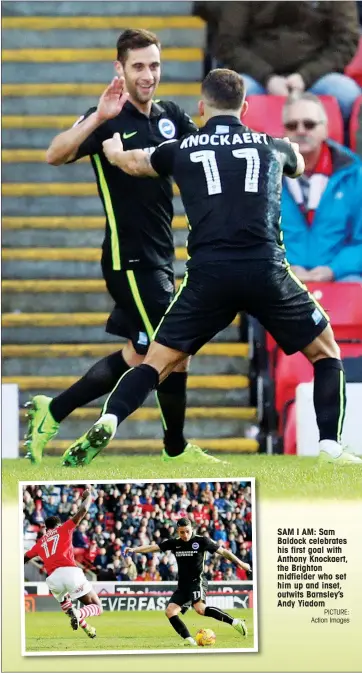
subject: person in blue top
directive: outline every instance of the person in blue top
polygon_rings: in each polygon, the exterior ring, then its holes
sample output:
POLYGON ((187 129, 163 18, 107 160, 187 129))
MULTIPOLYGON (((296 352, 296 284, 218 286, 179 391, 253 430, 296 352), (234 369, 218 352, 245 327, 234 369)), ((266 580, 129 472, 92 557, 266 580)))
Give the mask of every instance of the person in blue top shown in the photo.
POLYGON ((345 147, 327 139, 328 135, 327 117, 323 105, 317 97, 309 93, 305 93, 294 99, 287 99, 283 112, 283 121, 286 135, 294 142, 298 143, 305 162, 305 173, 295 180, 285 177, 283 181, 282 204, 282 229, 287 258, 295 274, 304 282, 319 281, 362 281, 362 163, 358 156, 345 147))

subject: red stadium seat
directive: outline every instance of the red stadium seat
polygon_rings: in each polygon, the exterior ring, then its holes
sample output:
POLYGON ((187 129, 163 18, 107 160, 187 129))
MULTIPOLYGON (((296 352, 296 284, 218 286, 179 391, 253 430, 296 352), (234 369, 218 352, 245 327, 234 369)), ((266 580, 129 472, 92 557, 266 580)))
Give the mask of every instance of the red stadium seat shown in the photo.
POLYGON ((281 430, 285 425, 285 418, 283 418, 286 409, 286 405, 295 398, 295 391, 298 384, 302 382, 309 382, 313 380, 313 367, 307 359, 302 353, 298 353, 288 356, 281 352, 278 359, 275 376, 275 404, 277 412, 280 416, 281 426, 281 430))
POLYGON ((292 402, 288 408, 284 433, 283 443, 284 447, 284 453, 288 455, 292 455, 296 454, 296 403, 292 402))
MULTIPOLYGON (((340 345, 342 358, 353 358, 362 356, 362 284, 356 283, 309 283, 308 288, 329 314, 336 338, 340 345)), ((286 453, 294 453, 296 446, 295 398, 296 387, 300 383, 313 381, 313 367, 301 352, 288 357, 279 350, 275 370, 275 405, 279 418, 279 432, 284 435, 284 449, 286 453)))
POLYGON ((356 339, 362 340, 362 283, 315 283, 308 283, 308 288, 329 315, 334 332, 337 341, 356 339))
MULTIPOLYGON (((284 133, 282 121, 282 109, 286 98, 282 96, 262 95, 247 96, 249 107, 242 120, 246 125, 255 130, 261 132, 263 131, 272 136, 279 137, 283 137, 284 133)), ((341 113, 336 99, 332 96, 319 96, 325 108, 328 117, 329 133, 329 137, 339 143, 343 143, 343 123, 341 113)))
POLYGON ((242 118, 243 123, 255 130, 260 132, 264 131, 273 136, 280 137, 284 136, 282 121, 282 110, 285 98, 281 96, 263 95, 255 95, 247 97, 249 107, 246 113, 242 118))
POLYGON ((362 95, 357 98, 354 104, 350 120, 349 128, 350 144, 350 148, 355 152, 357 148, 357 134, 359 127, 359 123, 361 111, 362 99, 362 95))
MULTIPOLYGON (((316 282, 306 284, 309 290, 321 304, 324 310, 328 313, 337 341, 344 339, 358 339, 362 340, 362 284, 358 283, 321 283, 316 282)), ((276 343, 271 335, 267 333, 266 340, 266 347, 269 355, 277 348, 276 343)))
POLYGON ((345 74, 352 78, 362 87, 362 38, 361 36, 359 43, 356 54, 352 60, 348 65, 345 70, 345 74))

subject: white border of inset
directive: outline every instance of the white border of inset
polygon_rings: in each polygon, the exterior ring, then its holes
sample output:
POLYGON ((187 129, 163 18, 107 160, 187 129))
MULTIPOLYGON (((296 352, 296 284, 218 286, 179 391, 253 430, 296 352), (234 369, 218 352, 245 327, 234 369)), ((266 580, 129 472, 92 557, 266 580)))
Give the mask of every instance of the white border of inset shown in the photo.
POLYGON ((21 655, 25 657, 56 656, 138 655, 179 654, 197 654, 254 653, 258 653, 258 596, 257 592, 258 576, 256 524, 256 504, 255 477, 235 477, 231 478, 221 477, 206 478, 184 479, 180 478, 172 479, 155 479, 145 478, 132 481, 128 479, 119 480, 103 479, 92 482, 91 480, 49 481, 28 480, 18 482, 19 490, 19 530, 21 542, 20 566, 21 588, 20 599, 21 655), (253 552, 253 568, 255 568, 255 579, 253 576, 253 610, 254 648, 220 648, 216 649, 210 648, 151 650, 123 650, 79 651, 65 652, 61 651, 43 652, 27 652, 26 647, 25 622, 24 595, 24 568, 23 519, 22 515, 23 491, 24 486, 47 486, 51 485, 60 486, 66 484, 73 485, 122 484, 169 483, 191 483, 214 482, 241 482, 244 481, 251 482, 252 491, 252 530, 253 552))

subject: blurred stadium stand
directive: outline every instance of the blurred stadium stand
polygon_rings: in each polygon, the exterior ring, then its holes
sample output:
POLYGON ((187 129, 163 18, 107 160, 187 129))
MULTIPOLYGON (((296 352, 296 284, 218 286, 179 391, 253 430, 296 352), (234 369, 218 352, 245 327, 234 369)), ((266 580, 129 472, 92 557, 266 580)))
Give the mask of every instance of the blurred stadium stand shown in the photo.
MULTIPOLYGON (((91 167, 87 159, 69 167, 49 167, 44 160, 45 149, 56 134, 69 126, 95 102, 113 75, 112 63, 118 34, 127 27, 142 27, 155 31, 163 43, 163 77, 157 96, 174 100, 195 118, 203 70, 204 22, 192 14, 192 2, 21 2, 2 3, 3 23, 3 277, 3 381, 19 383, 21 404, 38 391, 54 396, 86 371, 94 361, 118 348, 104 332, 106 317, 112 305, 101 278, 99 261, 104 219, 91 167)), ((257 442, 248 436, 256 418, 256 409, 249 407, 248 376, 248 345, 240 343, 237 319, 194 359, 189 381, 187 435, 198 439, 202 448, 240 452, 258 450, 257 442)), ((159 415, 152 396, 122 429, 122 438, 114 441, 108 451, 160 451, 162 433, 159 415)), ((59 454, 97 418, 98 408, 88 407, 75 412, 61 428, 59 436, 50 446, 50 452, 59 454)), ((181 198, 175 195, 174 233, 177 252, 175 267, 178 280, 183 276, 187 230, 181 198)))
MULTIPOLYGON (((205 534, 227 548, 243 560, 252 565, 252 507, 250 482, 238 482, 234 481, 175 484, 106 484, 97 486, 97 492, 93 488, 94 501, 88 514, 73 536, 76 560, 87 572, 93 575, 92 579, 126 581, 175 580, 176 560, 170 551, 159 557, 152 554, 133 554, 131 563, 121 555, 125 547, 162 541, 176 534, 176 521, 183 516, 190 518, 198 534, 205 534), (82 539, 82 547, 75 546, 82 539)), ((72 513, 69 508, 79 505, 79 500, 84 486, 27 486, 24 491, 23 502, 23 522, 24 548, 29 549, 44 532, 44 519, 49 515, 58 514, 64 522, 72 513)), ((227 580, 231 569, 236 579, 247 580, 245 570, 235 568, 232 563, 222 558, 207 554, 205 572, 209 580, 227 580)), ((44 581, 44 572, 40 563, 26 565, 24 569, 27 581, 44 581)))

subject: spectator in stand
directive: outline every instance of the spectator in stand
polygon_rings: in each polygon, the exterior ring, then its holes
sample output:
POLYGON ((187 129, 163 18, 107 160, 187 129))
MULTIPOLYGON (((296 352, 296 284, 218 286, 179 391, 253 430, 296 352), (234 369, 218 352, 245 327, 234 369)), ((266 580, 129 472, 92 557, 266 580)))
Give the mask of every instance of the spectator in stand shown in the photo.
POLYGON ((208 581, 209 581, 213 580, 214 576, 214 564, 212 563, 206 563, 205 566, 205 576, 208 581))
POLYGON ((104 501, 104 497, 103 496, 99 496, 96 501, 95 503, 97 507, 98 511, 98 514, 103 514, 103 515, 108 511, 109 511, 104 501))
POLYGON ((172 564, 171 564, 169 568, 169 572, 168 581, 176 581, 178 578, 177 568, 176 565, 172 564))
POLYGON ((337 98, 347 128, 353 104, 361 93, 359 85, 343 73, 345 68, 355 55, 360 36, 356 3, 351 1, 295 2, 269 1, 262 2, 239 1, 222 3, 220 20, 214 46, 214 53, 220 63, 242 74, 248 95, 268 93, 283 96, 308 90, 316 94, 331 95, 337 98))
POLYGON ((95 527, 94 532, 94 538, 96 541, 98 546, 101 547, 103 546, 104 542, 104 536, 103 529, 101 524, 97 524, 95 527))
POLYGON ((121 549, 121 544, 119 544, 120 540, 119 538, 116 538, 116 534, 113 530, 110 534, 109 541, 108 539, 106 548, 107 552, 107 556, 109 560, 110 561, 113 556, 114 556, 115 552, 121 549))
POLYGON ((37 525, 43 525, 46 517, 47 516, 44 510, 43 506, 42 501, 38 500, 36 500, 35 504, 35 508, 31 516, 30 520, 32 524, 37 525))
POLYGON ((89 545, 89 539, 86 533, 86 525, 83 521, 74 531, 72 540, 74 548, 81 548, 86 549, 89 545))
MULTIPOLYGON (((115 558, 111 564, 108 564, 107 569, 106 567, 107 579, 109 581, 122 581, 123 577, 124 577, 123 570, 121 566, 121 561, 119 558, 115 558)), ((105 580, 105 575, 104 578, 105 580)))
POLYGON ((362 281, 362 209, 361 205, 362 183, 362 162, 354 153, 338 144, 327 140, 327 119, 322 103, 313 94, 305 93, 286 101, 283 113, 285 132, 291 140, 299 144, 299 149, 305 160, 305 173, 293 181, 287 177, 283 180, 282 205, 282 228, 287 257, 293 271, 302 282, 319 281, 362 281))
POLYGON ((238 546, 235 539, 235 534, 230 532, 228 540, 229 542, 229 548, 231 552, 235 555, 239 554, 238 553, 238 546))
POLYGON ((161 581, 161 576, 157 568, 157 557, 153 556, 149 563, 145 576, 145 581, 161 581))
POLYGON ((83 557, 83 563, 86 568, 90 568, 91 569, 93 568, 95 564, 95 560, 100 551, 95 540, 91 540, 89 546, 86 550, 83 557))
POLYGON ((58 505, 56 502, 56 498, 52 495, 50 495, 47 500, 47 501, 44 502, 43 507, 47 518, 48 517, 53 516, 57 514, 58 510, 58 505))
POLYGON ((238 581, 236 580, 238 579, 236 574, 234 571, 233 567, 229 565, 225 570, 223 576, 224 581, 238 581))
POLYGON ((136 566, 138 574, 138 575, 142 575, 142 573, 145 573, 147 568, 147 564, 148 560, 146 555, 144 554, 139 554, 137 555, 136 556, 136 566))
POLYGON ((99 552, 96 556, 94 562, 95 567, 98 571, 103 570, 105 570, 108 566, 109 565, 105 547, 100 547, 99 552))
POLYGON ((123 559, 123 563, 119 559, 115 559, 114 564, 115 564, 117 560, 117 565, 121 562, 121 574, 117 579, 121 581, 135 581, 138 575, 136 566, 131 557, 128 556, 123 559))
POLYGON ((68 499, 67 493, 66 495, 64 492, 61 496, 60 503, 58 507, 57 513, 59 517, 60 517, 62 522, 64 522, 71 516, 70 514, 72 506, 72 504, 68 499))
POLYGON ((213 536, 214 541, 219 542, 226 542, 227 540, 227 531, 226 533, 225 527, 223 523, 220 523, 219 529, 215 531, 215 532, 213 536))
POLYGON ((158 568, 162 581, 169 581, 169 566, 168 559, 165 554, 160 560, 160 562, 158 568))
POLYGON ((23 500, 23 504, 25 512, 25 516, 29 517, 34 512, 35 508, 34 500, 29 492, 30 491, 25 491, 24 494, 23 500))

